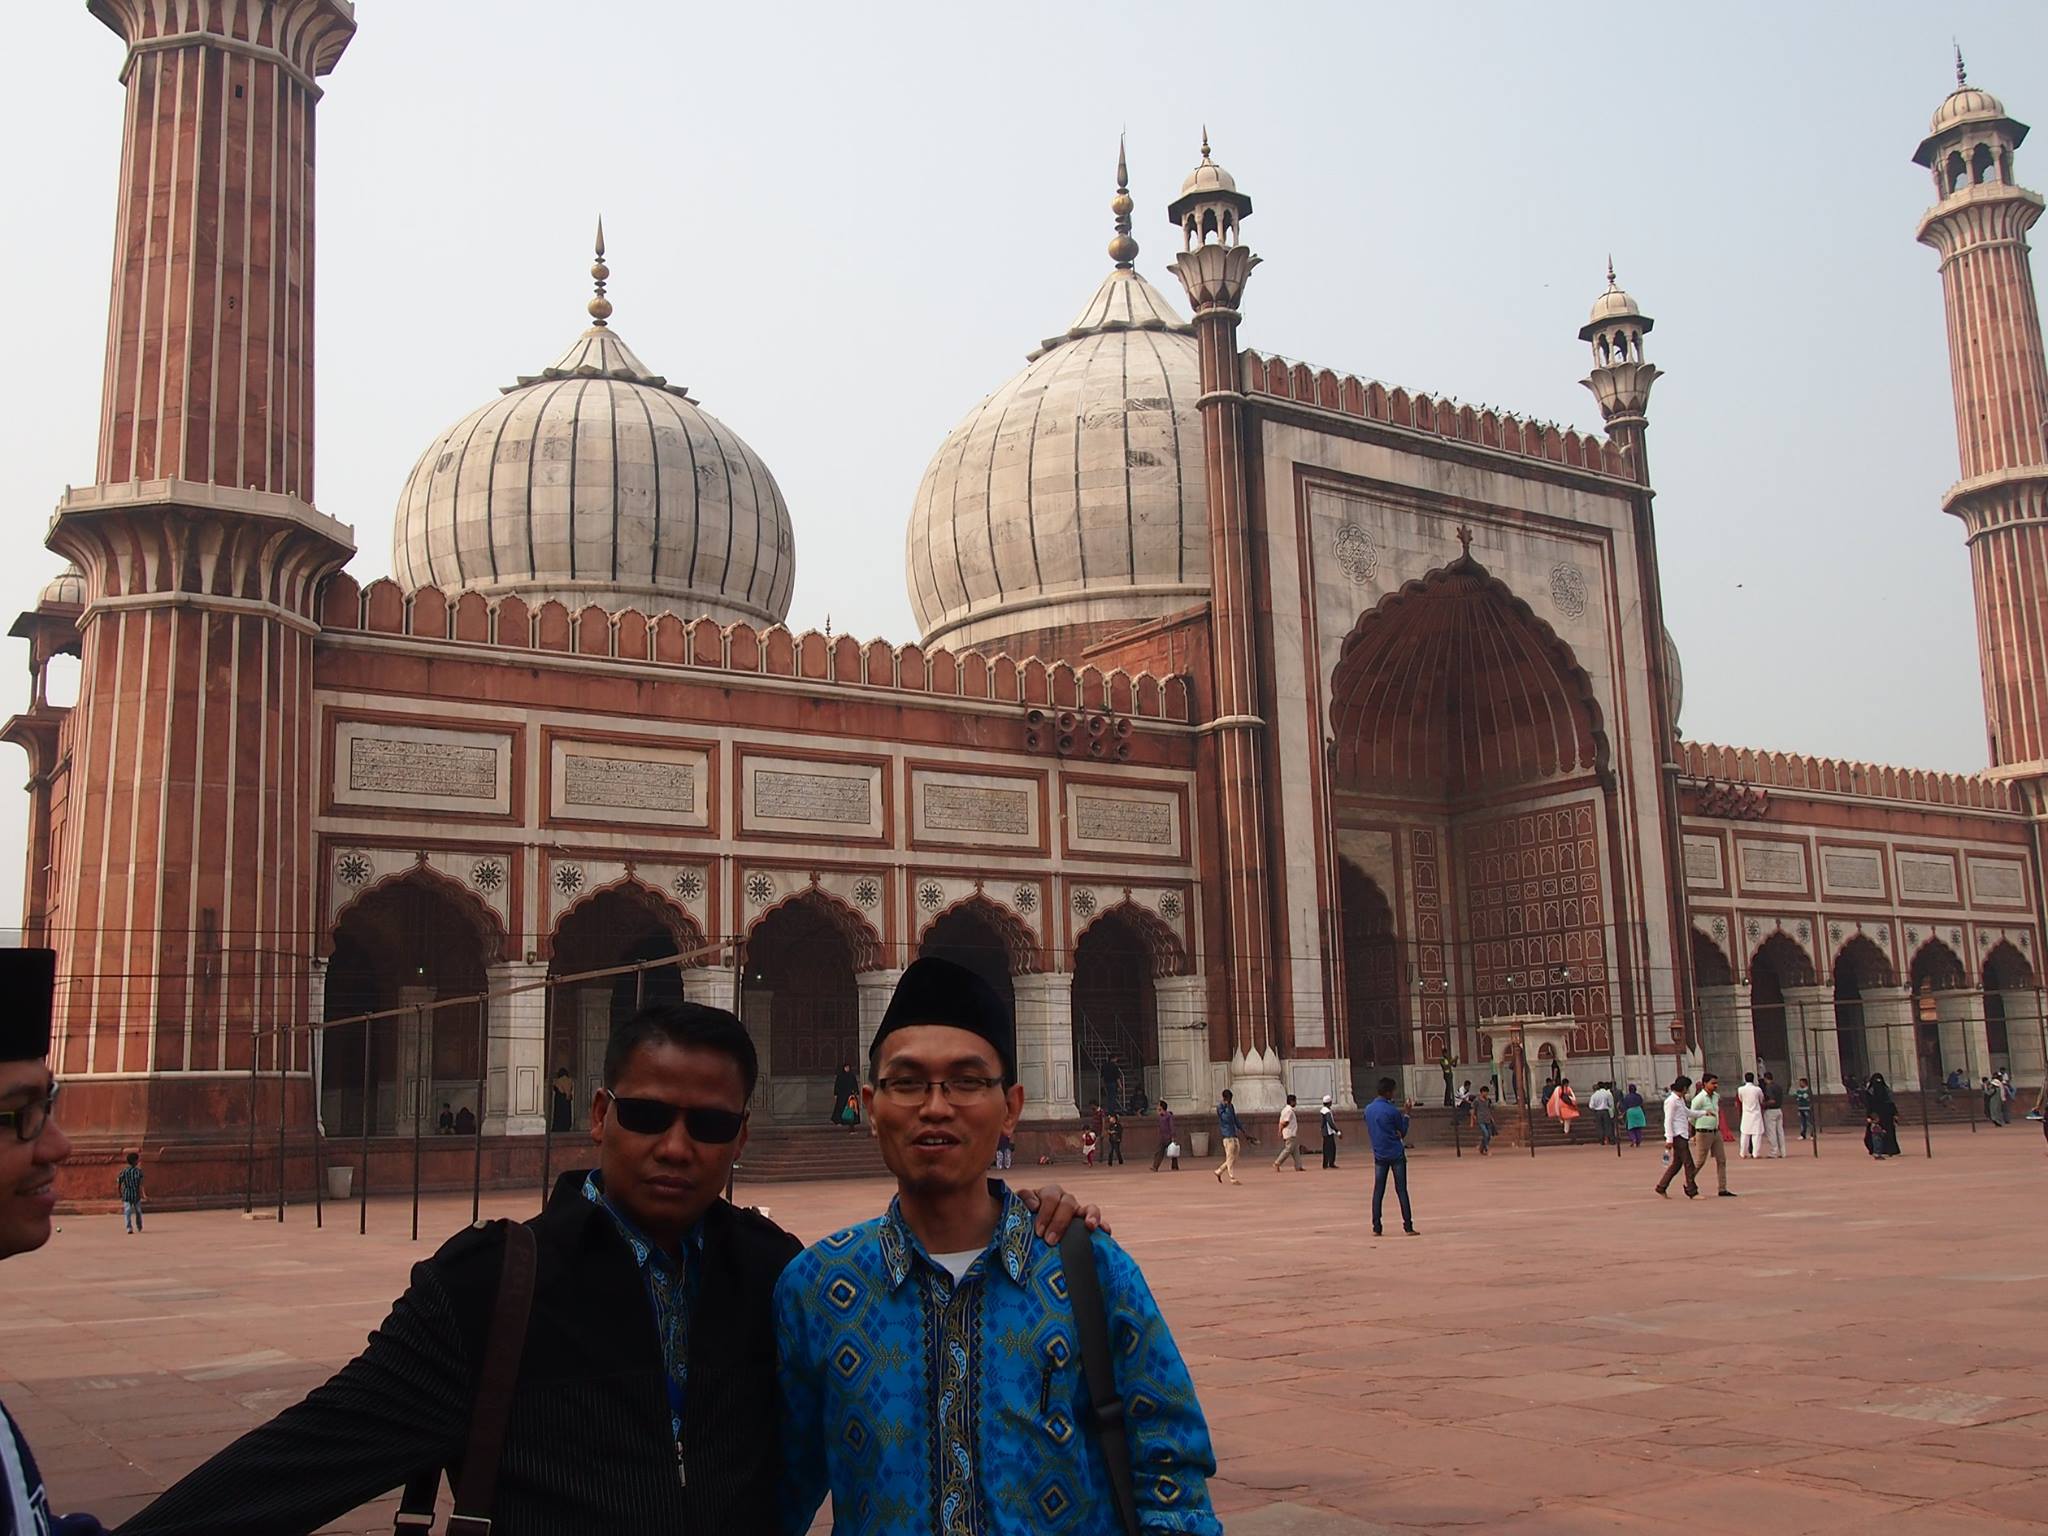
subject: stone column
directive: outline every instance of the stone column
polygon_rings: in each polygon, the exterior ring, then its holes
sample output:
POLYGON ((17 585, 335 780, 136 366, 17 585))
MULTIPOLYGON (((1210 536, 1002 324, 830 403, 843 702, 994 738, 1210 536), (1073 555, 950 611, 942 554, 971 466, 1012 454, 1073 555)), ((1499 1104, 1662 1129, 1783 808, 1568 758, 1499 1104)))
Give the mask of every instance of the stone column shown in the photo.
POLYGON ((1841 1079, 1839 1051, 1835 1035, 1835 992, 1831 982, 1816 985, 1784 987, 1783 992, 1790 1063, 1791 1089, 1802 1075, 1808 1078, 1815 1094, 1839 1095, 1847 1091, 1841 1079))
POLYGON ((1177 1112, 1206 1107, 1209 1075, 1208 1026, 1206 1016, 1206 980, 1200 975, 1159 977, 1154 984, 1159 1063, 1156 1097, 1166 1098, 1177 1112))
POLYGON ((329 1118, 325 1100, 324 1054, 325 1030, 319 1026, 325 1018, 326 962, 317 960, 308 968, 307 1017, 311 1024, 313 1107, 316 1135, 325 1136, 329 1118))
POLYGON ((586 1130, 590 1124, 591 1106, 603 1082, 603 1062, 609 1038, 612 995, 609 983, 565 989, 559 1006, 569 1008, 576 1027, 577 1057, 575 1072, 577 1088, 576 1101, 572 1109, 572 1125, 586 1130))
POLYGON ((772 1016, 773 992, 766 987, 749 987, 740 990, 738 1015, 756 1047, 759 1071, 755 1102, 758 1112, 772 1119, 776 1114, 773 1092, 775 1077, 772 1064, 772 1016))
POLYGON ((1743 1073, 1759 1070, 1754 1030, 1742 1007, 1743 988, 1737 985, 1700 986, 1697 990, 1700 1027, 1698 1044, 1707 1065, 1729 1082, 1740 1083, 1743 1073))
POLYGON ((735 974, 729 968, 701 966, 682 968, 681 975, 683 997, 686 1001, 727 1011, 734 1011, 735 974))
POLYGON ((1028 1119, 1071 1119, 1078 1115, 1071 1004, 1072 976, 1065 973, 1022 974, 1014 978, 1017 1024, 1017 1050, 1019 1077, 1026 1094, 1024 1116, 1028 1119))
POLYGON ((1956 988, 1937 991, 1934 995, 1941 1070, 1945 1074, 1951 1067, 1961 1067, 1969 1089, 1975 1089, 1979 1079, 1992 1071, 1987 1028, 1981 995, 1973 991, 1956 988))
POLYGON ((2008 1068, 2016 1084, 2038 1086, 2044 1082, 2044 1057, 2042 1035, 2043 999, 2038 991, 2014 989, 2000 992, 2004 1005, 2008 1045, 2007 1058, 2008 1068))
POLYGON ((1894 1090, 1919 1089, 1920 1079, 1912 990, 1904 986, 1867 986, 1861 989, 1867 1058, 1871 1071, 1881 1073, 1894 1090))
MULTIPOLYGON (((373 1084, 377 1108, 371 1123, 378 1133, 410 1135, 415 1113, 433 1114, 433 1106, 426 1103, 433 1093, 433 1013, 415 1012, 401 1015, 385 1026, 393 1029, 396 1037, 394 1080, 388 1091, 380 1081, 373 1084)), ((435 988, 417 985, 399 988, 398 1005, 409 1009, 422 1010, 436 1000, 435 988)), ((373 1039, 366 1042, 366 1049, 375 1044, 373 1039)))
MULTIPOLYGON (((543 988, 535 984, 508 996, 489 999, 486 1032, 486 1102, 483 1124, 485 1134, 540 1135, 546 1132, 546 1002, 543 988)), ((547 964, 514 962, 487 968, 489 991, 545 981, 547 964)))

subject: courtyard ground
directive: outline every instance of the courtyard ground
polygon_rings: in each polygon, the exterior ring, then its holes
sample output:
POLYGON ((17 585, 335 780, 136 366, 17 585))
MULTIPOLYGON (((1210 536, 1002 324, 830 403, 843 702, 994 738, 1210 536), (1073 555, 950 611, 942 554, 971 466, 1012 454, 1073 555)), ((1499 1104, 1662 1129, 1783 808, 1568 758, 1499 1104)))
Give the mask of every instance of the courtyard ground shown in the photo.
MULTIPOLYGON (((1935 1155, 1873 1164, 1847 1134, 1827 1138, 1821 1158, 1732 1165, 1737 1200, 1656 1200, 1657 1153, 1551 1149, 1485 1159, 1435 1151, 1412 1162, 1420 1237, 1371 1239, 1362 1213, 1370 1162, 1348 1150, 1342 1170, 1272 1173, 1254 1148, 1240 1188, 1217 1185, 1205 1164, 1172 1172, 1035 1167, 1100 1201, 1161 1299, 1202 1392, 1221 1464, 1212 1492, 1232 1536, 1499 1528, 1516 1532, 1889 1532, 1989 1536, 2048 1528, 2048 1156, 2038 1124, 1935 1132, 1935 1155)), ((373 1201, 367 1238, 356 1234, 355 1207, 329 1208, 325 1230, 295 1206, 283 1227, 229 1213, 163 1213, 136 1239, 112 1216, 69 1217, 46 1250, 7 1263, 0 1319, 0 1393, 26 1427, 59 1508, 89 1508, 116 1521, 237 1433, 294 1401, 356 1351, 429 1243, 410 1244, 404 1203, 373 1201)), ((882 1206, 886 1185, 870 1180, 741 1188, 807 1241, 882 1206)), ((468 1198, 429 1200, 421 1230, 443 1235, 468 1219, 468 1198)), ((330 1530, 388 1532, 388 1505, 365 1509, 330 1530)), ((486 1214, 530 1213, 535 1199, 492 1196, 486 1214)))

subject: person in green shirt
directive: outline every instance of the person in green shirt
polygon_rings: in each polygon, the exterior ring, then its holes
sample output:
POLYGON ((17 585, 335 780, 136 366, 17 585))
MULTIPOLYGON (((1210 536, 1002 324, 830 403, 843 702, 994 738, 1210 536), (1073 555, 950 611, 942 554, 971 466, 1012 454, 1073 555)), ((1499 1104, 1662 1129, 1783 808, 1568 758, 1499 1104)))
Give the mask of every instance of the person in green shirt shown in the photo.
POLYGON ((1692 1152, 1695 1165, 1703 1174, 1708 1157, 1712 1158, 1716 1171, 1719 1196, 1732 1197, 1733 1192, 1728 1189, 1727 1166, 1720 1133, 1718 1077, 1711 1072, 1703 1074, 1699 1090, 1688 1107, 1692 1123, 1692 1152))
POLYGON ((1813 1109, 1814 1096, 1808 1078, 1800 1077, 1792 1097, 1799 1116, 1799 1140, 1806 1141, 1814 1132, 1813 1109))

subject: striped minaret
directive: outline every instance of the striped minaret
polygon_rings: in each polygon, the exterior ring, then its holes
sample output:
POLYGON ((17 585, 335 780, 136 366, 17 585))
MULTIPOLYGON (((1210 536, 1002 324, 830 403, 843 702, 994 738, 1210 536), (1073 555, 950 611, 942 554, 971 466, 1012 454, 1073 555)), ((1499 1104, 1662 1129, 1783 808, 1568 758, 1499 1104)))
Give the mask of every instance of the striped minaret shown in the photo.
POLYGON ((1248 481, 1255 469, 1249 464, 1238 335, 1241 299, 1258 258, 1240 242, 1240 221, 1251 213, 1251 201, 1212 159, 1205 130, 1200 162, 1167 212, 1183 233, 1184 248, 1172 265, 1189 298, 1200 356, 1212 586, 1211 633, 1215 717, 1211 722, 1223 846, 1214 851, 1221 867, 1228 948, 1220 963, 1227 980, 1233 1075, 1241 1107, 1266 1108, 1262 1078, 1279 1092, 1281 1031, 1274 992, 1285 962, 1275 955, 1270 848, 1258 637, 1259 591, 1248 481))
POLYGON ((2016 777, 2048 776, 2048 374, 2026 236, 2044 209, 2043 198, 2014 181, 2014 154, 2028 132, 1991 94, 1968 85, 1959 52, 1956 89, 1942 104, 1914 159, 1933 174, 1938 201, 1921 219, 1917 237, 1940 254, 1961 473, 1943 505, 1963 521, 1972 563, 1991 765, 2016 777))
POLYGON ((128 45, 121 72, 126 94, 96 485, 65 494, 48 542, 85 573, 80 699, 64 726, 72 784, 53 920, 64 975, 56 1048, 75 1125, 91 1133, 201 1132, 239 1114, 248 1094, 226 1090, 221 1076, 306 1068, 304 1031, 281 1063, 275 1042, 306 1021, 312 937, 311 814, 318 775, 311 712, 312 617, 318 581, 353 553, 349 531, 312 507, 314 114, 321 87, 355 30, 349 0, 91 0, 90 10, 128 45))

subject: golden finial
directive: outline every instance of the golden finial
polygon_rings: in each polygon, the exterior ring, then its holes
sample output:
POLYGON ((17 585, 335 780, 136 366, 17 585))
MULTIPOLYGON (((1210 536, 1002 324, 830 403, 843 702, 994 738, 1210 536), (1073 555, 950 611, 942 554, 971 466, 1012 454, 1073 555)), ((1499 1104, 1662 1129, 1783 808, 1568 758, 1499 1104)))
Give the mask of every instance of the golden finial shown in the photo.
POLYGON ((1110 205, 1115 219, 1115 234, 1107 249, 1118 269, 1130 269, 1140 248, 1131 233, 1134 202, 1129 192, 1127 164, 1123 137, 1120 133, 1117 172, 1117 190, 1110 205))
POLYGON ((1211 152, 1208 134, 1205 123, 1202 128, 1201 153, 1203 162, 1208 163, 1211 159, 1211 152))
POLYGON ((1967 79, 1964 61, 1959 42, 1952 39, 1955 55, 1957 89, 1964 89, 1967 85, 1967 79))
POLYGON ((609 269, 605 262, 605 239, 601 215, 597 225, 595 244, 595 259, 590 273, 594 280, 595 292, 587 307, 594 327, 605 328, 614 308, 606 296, 609 269))
POLYGON ((1609 291, 1615 290, 1617 285, 1616 280, 1616 275, 1611 253, 1607 256, 1607 284, 1609 291))

